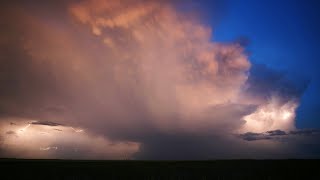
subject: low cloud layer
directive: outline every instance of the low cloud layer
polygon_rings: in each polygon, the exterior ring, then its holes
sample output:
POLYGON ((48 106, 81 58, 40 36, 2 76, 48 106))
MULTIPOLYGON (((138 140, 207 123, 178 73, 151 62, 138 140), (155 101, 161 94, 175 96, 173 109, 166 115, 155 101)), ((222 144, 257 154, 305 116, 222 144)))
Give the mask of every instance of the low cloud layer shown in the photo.
POLYGON ((283 157, 282 148, 289 148, 280 144, 268 143, 261 149, 259 144, 249 144, 233 134, 243 134, 242 139, 264 137, 258 133, 280 129, 274 134, 284 131, 295 131, 295 112, 304 89, 301 84, 295 84, 278 73, 263 66, 251 65, 242 43, 237 42, 225 43, 211 42, 212 29, 202 21, 199 16, 176 8, 184 2, 131 0, 89 0, 71 1, 5 3, 1 10, 0 20, 4 27, 0 33, 1 63, 0 93, 1 151, 1 157, 115 159, 122 158, 124 153, 126 158, 151 159, 243 158, 250 156, 260 158, 278 153, 277 158, 283 157), (256 152, 260 152, 252 155, 245 152, 256 152), (230 143, 235 144, 233 148, 228 147, 230 143), (42 132, 44 127, 49 131, 42 132), (26 144, 27 140, 33 143, 26 144))
POLYGON ((320 135, 320 130, 314 129, 298 129, 300 130, 296 130, 288 132, 288 133, 284 131, 280 130, 266 131, 268 132, 258 133, 249 132, 242 134, 240 134, 239 137, 243 139, 248 141, 263 140, 273 140, 281 138, 285 138, 299 136, 308 136, 313 138, 320 135))
MULTIPOLYGON (((28 158, 71 159, 130 159, 139 149, 139 144, 134 142, 124 141, 114 141, 102 136, 94 135, 82 129, 68 126, 56 125, 52 126, 53 122, 49 123, 32 123, 21 119, 13 126, 3 122, 1 124, 1 132, 8 130, 2 137, 0 158, 28 158), (54 128, 59 127, 59 132, 54 128)), ((15 121, 17 119, 10 119, 11 121, 15 121)))

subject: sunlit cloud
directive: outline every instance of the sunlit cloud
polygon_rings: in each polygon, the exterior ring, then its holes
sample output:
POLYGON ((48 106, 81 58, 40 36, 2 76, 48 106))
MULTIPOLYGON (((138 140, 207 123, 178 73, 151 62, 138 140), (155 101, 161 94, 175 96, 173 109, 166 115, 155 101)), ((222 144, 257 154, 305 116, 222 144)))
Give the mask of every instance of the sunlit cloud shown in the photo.
MULTIPOLYGON (((146 152, 153 154, 160 145, 170 149, 171 138, 177 142, 188 142, 188 147, 193 147, 205 137, 209 139, 202 143, 213 151, 217 145, 229 150, 216 152, 233 154, 234 149, 227 148, 230 141, 239 146, 248 146, 237 135, 236 139, 232 134, 256 133, 246 134, 246 138, 258 138, 266 140, 269 136, 258 134, 268 131, 278 130, 286 132, 295 131, 295 112, 299 104, 299 95, 275 88, 270 82, 254 78, 255 74, 249 73, 252 66, 244 47, 239 42, 222 43, 212 41, 213 28, 204 23, 201 18, 179 10, 171 1, 137 0, 82 0, 78 1, 66 1, 54 9, 45 3, 23 7, 19 3, 7 4, 0 19, 8 29, 1 33, 0 46, 9 50, 0 53, 4 57, 0 62, 8 66, 0 66, 3 77, 4 88, 0 92, 0 112, 5 112, 0 121, 1 132, 15 132, 18 136, 2 133, 1 156, 36 158, 120 159, 124 157, 135 157, 135 154, 146 152)), ((275 147, 278 143, 268 142, 266 146, 275 147)), ((245 154, 246 148, 236 153, 245 154)), ((259 146, 251 144, 252 151, 259 146)), ((277 147, 275 152, 283 147, 277 147)), ((276 86, 282 85, 280 81, 276 86)))
POLYGON ((297 106, 298 108, 298 103, 293 100, 288 102, 282 103, 280 99, 281 97, 272 96, 270 100, 264 104, 260 105, 257 110, 253 113, 248 115, 243 118, 246 122, 242 130, 244 132, 261 132, 273 130, 278 129, 289 131, 290 130, 294 130, 295 128, 295 113, 297 106))
MULTIPOLYGON (((37 158, 57 158, 96 159, 100 158, 107 159, 122 159, 125 157, 129 157, 139 149, 139 143, 124 141, 122 142, 109 140, 109 139, 91 134, 77 133, 78 132, 84 132, 79 130, 75 130, 71 127, 58 125, 61 131, 56 131, 51 125, 31 125, 31 122, 26 126, 22 125, 29 122, 26 120, 17 119, 17 127, 12 128, 9 124, 1 123, 1 132, 7 129, 11 129, 7 135, 3 140, 1 146, 1 150, 2 152, 1 157, 37 158), (25 130, 22 133, 20 126, 24 127, 25 130), (28 127, 27 131, 25 127, 28 127)), ((15 121, 13 118, 11 121, 15 121)))

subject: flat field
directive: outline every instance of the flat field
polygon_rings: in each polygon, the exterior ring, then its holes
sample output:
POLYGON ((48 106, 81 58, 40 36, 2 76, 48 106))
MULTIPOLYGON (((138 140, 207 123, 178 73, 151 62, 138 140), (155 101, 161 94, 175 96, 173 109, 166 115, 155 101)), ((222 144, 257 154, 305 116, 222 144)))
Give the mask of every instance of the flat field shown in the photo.
POLYGON ((199 161, 115 161, 67 160, 35 160, 13 159, 0 159, 0 180, 9 179, 36 179, 47 180, 56 179, 54 180, 63 179, 71 180, 82 179, 86 180, 93 179, 135 179, 148 180, 177 179, 181 180, 190 179, 197 179, 201 180, 212 179, 297 179, 320 179, 320 160, 221 160, 199 161))

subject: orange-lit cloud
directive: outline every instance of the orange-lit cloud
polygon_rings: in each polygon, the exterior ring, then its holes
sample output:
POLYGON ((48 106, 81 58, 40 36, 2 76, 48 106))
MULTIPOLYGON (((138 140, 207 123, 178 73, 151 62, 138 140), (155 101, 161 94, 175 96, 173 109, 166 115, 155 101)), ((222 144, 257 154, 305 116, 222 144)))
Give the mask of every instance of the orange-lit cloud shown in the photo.
MULTIPOLYGON (((168 3, 153 1, 136 2, 130 1, 83 1, 70 6, 70 12, 78 22, 88 26, 94 35, 104 44, 106 49, 110 50, 109 54, 105 54, 105 58, 114 60, 113 75, 117 84, 124 89, 131 88, 135 96, 142 94, 139 99, 144 105, 146 109, 151 116, 150 121, 160 128, 170 128, 174 124, 183 128, 196 128, 198 124, 202 124, 200 117, 204 110, 213 106, 230 102, 235 103, 240 89, 248 77, 246 72, 250 67, 250 63, 239 44, 221 44, 211 42, 211 29, 194 19, 189 19, 168 3), (172 122, 172 116, 176 116, 176 122, 172 122), (199 119, 193 123, 193 119, 199 119)), ((209 121, 221 121, 213 118, 209 121)))
POLYGON ((60 2, 52 8, 51 4, 41 3, 29 6, 17 3, 7 3, 0 19, 7 29, 0 33, 0 46, 3 50, 0 69, 2 74, 0 81, 4 87, 0 92, 0 111, 1 119, 2 136, 6 145, 0 145, 10 156, 18 156, 19 152, 27 150, 23 157, 32 157, 43 158, 47 157, 101 158, 120 159, 124 153, 131 156, 138 151, 143 152, 152 149, 154 142, 161 144, 161 140, 170 141, 169 135, 181 138, 180 134, 192 135, 191 142, 197 142, 193 136, 219 136, 219 142, 228 139, 230 134, 245 131, 257 132, 276 129, 289 130, 294 129, 294 119, 298 101, 291 101, 291 97, 284 99, 280 96, 272 97, 270 101, 260 97, 252 95, 246 91, 251 64, 241 44, 212 42, 212 28, 200 20, 177 9, 170 1, 121 0, 81 0, 60 2), (33 124, 29 125, 26 119, 58 121, 69 126, 56 128, 47 125, 41 128, 33 124), (21 118, 14 123, 22 125, 24 135, 17 134, 19 138, 4 133, 8 131, 14 131, 9 123, 17 117, 21 118), (49 128, 51 133, 43 133, 44 127, 49 128), (80 154, 74 157, 75 145, 80 154), (141 146, 147 148, 140 151, 141 146))

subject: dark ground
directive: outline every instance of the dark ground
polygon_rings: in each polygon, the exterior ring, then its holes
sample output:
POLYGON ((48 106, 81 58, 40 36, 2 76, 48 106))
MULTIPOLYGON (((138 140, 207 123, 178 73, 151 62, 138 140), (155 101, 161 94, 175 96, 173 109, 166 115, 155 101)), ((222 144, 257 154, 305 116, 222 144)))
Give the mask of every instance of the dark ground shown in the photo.
POLYGON ((171 180, 176 179, 180 180, 189 179, 198 179, 202 180, 213 179, 298 179, 315 179, 320 180, 320 160, 228 160, 206 161, 93 161, 71 160, 32 160, 10 159, 0 159, 0 180, 11 179, 39 179, 43 180, 60 179, 72 180, 81 179, 130 179, 153 180, 167 179, 171 180))

